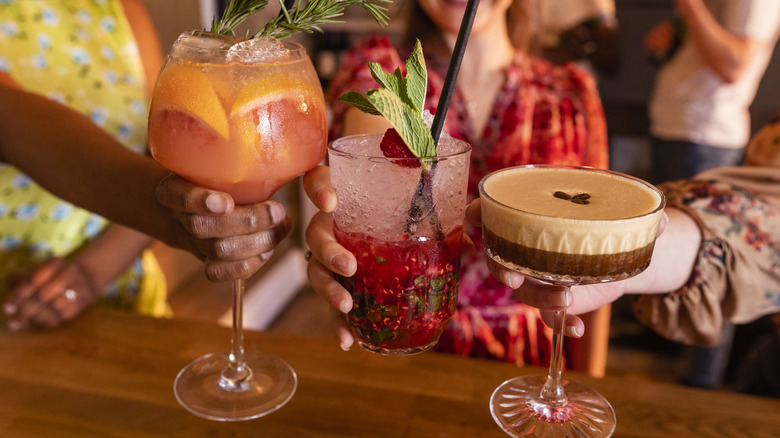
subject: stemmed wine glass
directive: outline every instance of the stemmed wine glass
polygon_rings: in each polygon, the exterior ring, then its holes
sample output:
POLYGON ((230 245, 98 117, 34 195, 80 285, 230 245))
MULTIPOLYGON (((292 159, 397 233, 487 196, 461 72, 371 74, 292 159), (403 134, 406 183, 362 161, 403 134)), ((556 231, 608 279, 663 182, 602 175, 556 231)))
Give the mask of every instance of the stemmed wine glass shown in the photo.
MULTIPOLYGON (((280 43, 272 38, 255 38, 238 43, 233 37, 202 31, 187 31, 175 42, 157 79, 150 108, 149 137, 151 153, 160 164, 194 183, 231 194, 238 205, 265 201, 283 185, 319 163, 324 156, 326 145, 326 116, 324 98, 318 77, 303 47, 295 43, 280 43)), ((230 352, 209 354, 190 363, 178 374, 174 386, 175 397, 187 410, 201 417, 221 421, 236 421, 256 418, 274 411, 290 400, 297 386, 296 373, 284 360, 268 354, 244 351, 242 322, 243 280, 236 280, 233 285, 233 321, 230 352)))
MULTIPOLYGON (((572 286, 626 279, 643 271, 649 264, 665 202, 663 194, 650 184, 633 177, 605 170, 562 166, 524 166, 504 169, 487 175, 479 184, 485 251, 493 260, 514 271, 568 289, 572 286)), ((553 349, 548 375, 521 376, 504 382, 492 394, 490 408, 494 419, 507 434, 518 437, 609 437, 617 426, 614 410, 605 398, 587 386, 561 378, 561 369, 564 325, 566 310, 555 312, 553 330, 553 349)))

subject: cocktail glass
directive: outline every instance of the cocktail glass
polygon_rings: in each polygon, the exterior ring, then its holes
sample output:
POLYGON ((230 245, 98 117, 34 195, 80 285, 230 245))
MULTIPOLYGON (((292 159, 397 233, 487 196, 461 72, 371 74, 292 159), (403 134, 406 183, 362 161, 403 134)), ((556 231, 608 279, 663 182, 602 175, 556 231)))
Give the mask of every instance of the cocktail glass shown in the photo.
MULTIPOLYGON (((504 169, 487 175, 479 184, 481 198, 484 245, 487 255, 505 267, 531 277, 567 288, 576 285, 622 280, 641 273, 649 264, 665 201, 663 194, 650 184, 633 177, 605 170, 559 166, 524 166, 504 169)), ((561 379, 561 367, 565 310, 555 313, 552 358, 547 376, 522 376, 506 381, 496 389, 491 398, 490 409, 495 420, 507 434, 517 437, 607 437, 613 433, 616 425, 614 410, 606 399, 595 391, 581 384, 561 379)))
POLYGON ((352 277, 341 277, 340 281, 353 297, 353 308, 346 318, 355 339, 365 349, 387 355, 405 355, 423 352, 434 346, 455 310, 459 280, 460 254, 463 231, 469 161, 471 148, 467 143, 443 136, 438 145, 438 156, 433 158, 385 158, 379 146, 382 135, 345 137, 332 142, 328 147, 331 180, 339 200, 334 216, 334 227, 337 240, 357 257, 357 273, 352 277))
MULTIPOLYGON (((229 193, 237 204, 248 204, 266 200, 283 185, 320 162, 324 156, 326 144, 326 114, 323 94, 318 77, 305 50, 298 44, 285 42, 282 47, 273 39, 251 39, 239 44, 232 37, 200 31, 187 31, 174 44, 158 77, 152 97, 149 122, 150 151, 159 163, 186 179, 203 186, 229 193)), ((235 280, 233 287, 233 322, 230 352, 206 355, 187 365, 177 376, 174 387, 177 400, 192 413, 212 420, 237 421, 260 417, 281 407, 291 398, 297 386, 297 375, 284 360, 262 352, 245 352, 243 346, 242 309, 244 280, 235 280)))

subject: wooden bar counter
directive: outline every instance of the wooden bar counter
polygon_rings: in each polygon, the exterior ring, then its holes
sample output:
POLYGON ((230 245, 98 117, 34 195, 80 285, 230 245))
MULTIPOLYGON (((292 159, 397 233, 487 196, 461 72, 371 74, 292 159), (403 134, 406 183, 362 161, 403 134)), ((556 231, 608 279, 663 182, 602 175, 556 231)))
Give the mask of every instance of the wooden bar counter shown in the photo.
MULTIPOLYGON (((399 358, 379 356, 356 347, 348 352, 341 351, 334 340, 302 337, 272 332, 246 332, 246 348, 266 351, 286 359, 299 375, 298 389, 292 400, 278 411, 252 421, 232 423, 211 422, 190 414, 177 404, 171 386, 179 368, 203 354, 228 349, 229 329, 187 320, 161 320, 106 310, 93 310, 69 326, 49 331, 0 332, 0 437, 14 438, 155 437, 275 437, 284 438, 329 437, 402 437, 504 437, 489 413, 488 402, 493 389, 503 381, 524 373, 538 373, 546 370, 431 353, 399 358)), ((607 377, 600 380, 567 371, 563 377, 571 377, 600 391, 614 406, 618 421, 615 437, 780 437, 780 400, 698 390, 673 385, 607 377)))

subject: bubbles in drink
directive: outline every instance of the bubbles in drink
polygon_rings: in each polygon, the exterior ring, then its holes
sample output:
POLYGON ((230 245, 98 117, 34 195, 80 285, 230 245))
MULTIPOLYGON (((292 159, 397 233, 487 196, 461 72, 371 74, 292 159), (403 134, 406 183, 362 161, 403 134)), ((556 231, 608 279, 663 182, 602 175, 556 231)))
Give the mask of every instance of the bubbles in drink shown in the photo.
POLYGON ((266 63, 284 58, 288 55, 288 51, 280 41, 272 37, 260 37, 250 39, 235 44, 227 51, 227 58, 228 62, 239 62, 245 64, 251 64, 266 63))

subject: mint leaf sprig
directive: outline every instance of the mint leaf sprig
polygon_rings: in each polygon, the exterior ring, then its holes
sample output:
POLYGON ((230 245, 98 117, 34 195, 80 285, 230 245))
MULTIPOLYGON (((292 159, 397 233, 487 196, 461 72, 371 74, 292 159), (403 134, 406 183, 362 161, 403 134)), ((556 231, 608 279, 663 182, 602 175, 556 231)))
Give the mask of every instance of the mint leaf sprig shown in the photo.
MULTIPOLYGON (((292 7, 288 9, 283 0, 278 0, 281 8, 279 15, 269 20, 261 30, 246 38, 255 38, 263 36, 270 36, 282 40, 298 33, 323 32, 321 26, 327 23, 343 22, 336 19, 343 15, 345 8, 352 5, 358 5, 369 11, 376 22, 383 26, 387 24, 389 19, 386 13, 387 8, 380 4, 391 2, 391 0, 310 0, 302 7, 301 0, 295 0, 292 7)), ((251 15, 264 9, 268 4, 268 0, 230 0, 220 18, 213 18, 210 32, 224 34, 235 35, 235 29, 251 15)))
MULTIPOLYGON (((344 94, 339 99, 368 114, 384 116, 394 128, 415 157, 422 158, 436 157, 436 145, 430 130, 424 121, 423 114, 427 85, 427 71, 421 45, 418 40, 405 64, 406 68, 405 78, 398 67, 393 74, 384 72, 379 63, 368 63, 373 78, 384 88, 367 90, 365 96, 355 91, 351 91, 344 94)), ((428 167, 427 160, 421 160, 424 168, 428 167)))
POLYGON ((393 74, 385 73, 379 63, 368 63, 373 78, 384 88, 368 90, 365 95, 352 91, 345 93, 339 99, 368 114, 384 116, 390 123, 415 157, 419 158, 422 169, 417 187, 414 193, 407 215, 409 219, 406 228, 410 234, 416 234, 417 225, 426 217, 438 240, 444 240, 444 236, 433 201, 433 177, 436 167, 437 148, 431 131, 425 122, 423 115, 427 86, 427 71, 420 41, 417 40, 410 56, 405 63, 406 75, 404 76, 398 67, 393 74))

